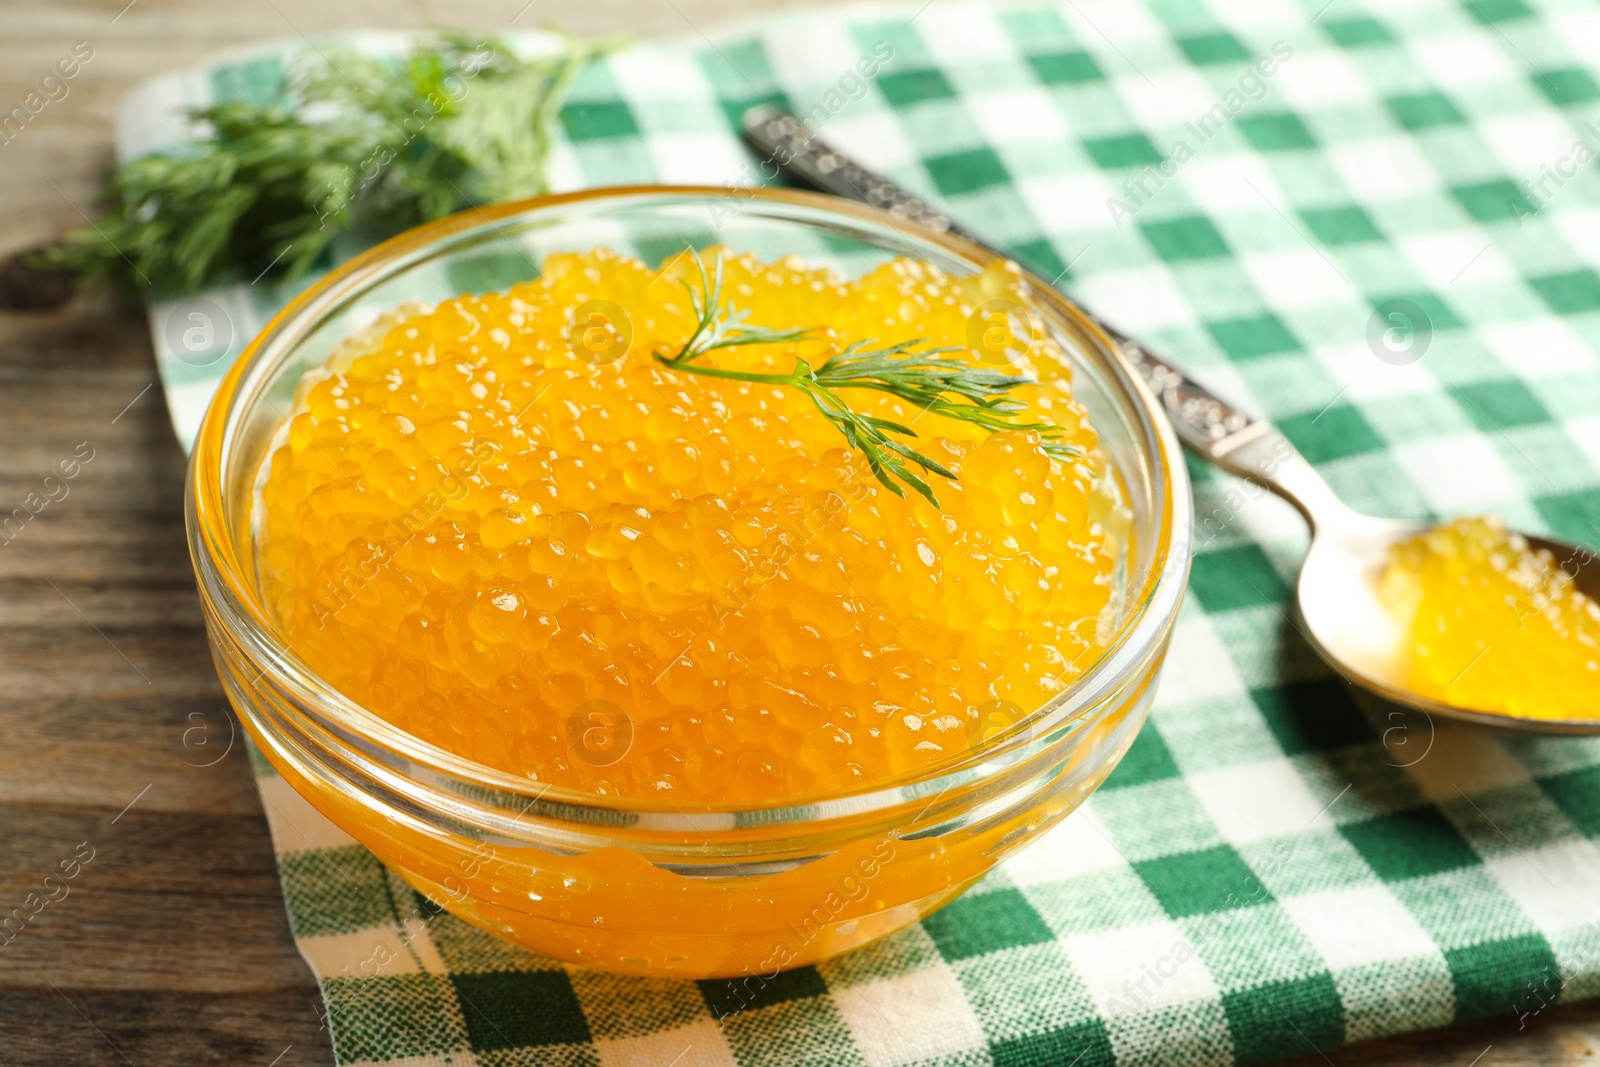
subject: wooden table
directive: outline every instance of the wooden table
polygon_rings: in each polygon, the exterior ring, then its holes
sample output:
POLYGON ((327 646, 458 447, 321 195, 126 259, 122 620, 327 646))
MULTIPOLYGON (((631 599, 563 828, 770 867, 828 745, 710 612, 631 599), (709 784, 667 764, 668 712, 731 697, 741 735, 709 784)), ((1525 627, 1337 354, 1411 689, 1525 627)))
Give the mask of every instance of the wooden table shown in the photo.
MULTIPOLYGON (((225 748, 231 727, 208 654, 183 533, 181 506, 184 459, 169 429, 142 314, 91 301, 49 315, 0 314, 0 516, 7 514, 85 441, 94 459, 0 550, 0 915, 8 913, 86 842, 94 857, 17 937, 0 947, 0 1063, 11 1065, 304 1067, 332 1063, 315 985, 289 936, 262 811, 242 751, 225 748)), ((52 103, 0 153, 0 254, 42 240, 81 222, 110 153, 112 109, 136 80, 243 43, 355 25, 503 27, 555 22, 578 32, 678 33, 779 2, 728 0, 349 0, 338 5, 311 0, 7 0, 0 12, 0 110, 8 110, 75 41, 88 40, 96 52, 65 98, 52 103)), ((1332 1051, 1327 1063, 1467 1065, 1483 1052, 1482 1066, 1589 1064, 1600 1043, 1599 1005, 1549 1009, 1523 1029, 1505 1019, 1332 1051)))

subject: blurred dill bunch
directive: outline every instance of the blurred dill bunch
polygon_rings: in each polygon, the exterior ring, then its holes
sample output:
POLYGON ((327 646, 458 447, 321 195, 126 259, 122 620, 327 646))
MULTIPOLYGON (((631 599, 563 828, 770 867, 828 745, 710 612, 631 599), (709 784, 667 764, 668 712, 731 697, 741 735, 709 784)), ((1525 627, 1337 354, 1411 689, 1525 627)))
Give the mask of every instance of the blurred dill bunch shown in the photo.
POLYGON ((291 62, 282 101, 269 104, 225 103, 190 111, 196 138, 176 149, 125 161, 112 172, 102 201, 107 214, 39 253, 38 266, 68 270, 78 283, 155 296, 188 292, 230 279, 253 280, 267 273, 293 280, 312 267, 344 235, 364 245, 473 205, 545 193, 545 167, 554 122, 570 85, 589 61, 621 42, 557 35, 551 52, 523 59, 503 40, 442 31, 420 40, 403 56, 369 56, 348 48, 309 47, 291 62))

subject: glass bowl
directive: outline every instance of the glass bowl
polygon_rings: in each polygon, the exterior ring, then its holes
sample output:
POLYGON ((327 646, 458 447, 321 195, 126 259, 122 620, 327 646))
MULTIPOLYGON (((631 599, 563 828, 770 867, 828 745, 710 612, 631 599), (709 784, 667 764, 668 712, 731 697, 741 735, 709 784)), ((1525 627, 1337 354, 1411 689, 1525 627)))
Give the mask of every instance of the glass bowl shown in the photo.
POLYGON ((406 301, 431 302, 532 278, 546 253, 606 246, 658 263, 685 245, 718 243, 771 260, 792 252, 852 276, 895 256, 919 257, 959 276, 977 272, 996 258, 968 241, 928 232, 843 200, 794 191, 685 187, 626 187, 552 196, 466 212, 400 235, 331 272, 284 309, 247 348, 219 388, 196 438, 187 495, 188 535, 214 658, 229 698, 261 752, 305 799, 427 897, 471 924, 546 956, 618 972, 695 978, 743 976, 744 984, 858 947, 921 919, 1073 810, 1117 765, 1146 717, 1189 569, 1191 501, 1178 443, 1148 391, 1102 330, 1037 278, 1032 313, 1066 353, 1075 397, 1088 408, 1131 511, 1113 637, 1103 657, 1056 698, 995 737, 914 775, 833 796, 748 808, 611 798, 552 787, 464 759, 410 735, 331 688, 288 645, 257 590, 252 513, 254 489, 275 435, 292 410, 297 385, 340 341, 406 301))

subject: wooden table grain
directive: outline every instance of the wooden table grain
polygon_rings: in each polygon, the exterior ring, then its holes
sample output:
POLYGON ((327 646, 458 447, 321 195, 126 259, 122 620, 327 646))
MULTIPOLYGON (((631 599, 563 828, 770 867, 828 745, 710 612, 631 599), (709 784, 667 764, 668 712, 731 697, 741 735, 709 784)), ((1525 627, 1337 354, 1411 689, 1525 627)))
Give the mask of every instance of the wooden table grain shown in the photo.
MULTIPOLYGON (((51 314, 0 314, 0 517, 36 492, 47 504, 25 525, 0 532, 0 915, 38 894, 46 902, 29 924, 0 945, 0 1065, 309 1067, 332 1063, 314 982, 290 940, 266 828, 255 790, 210 662, 182 529, 183 458, 167 422, 142 314, 90 299, 51 314), (62 461, 91 454, 69 481, 45 482, 62 461)), ((578 32, 694 33, 699 26, 784 5, 772 0, 346 0, 5 0, 0 10, 0 113, 21 100, 56 60, 84 40, 95 50, 65 98, 52 102, 0 152, 0 255, 80 224, 111 154, 113 106, 135 81, 240 44, 349 26, 507 28, 553 22, 578 32)), ((1589 1065, 1600 1043, 1600 1005, 1551 1008, 1522 1027, 1508 1018, 1306 1055, 1298 1065, 1423 1065, 1589 1065)))

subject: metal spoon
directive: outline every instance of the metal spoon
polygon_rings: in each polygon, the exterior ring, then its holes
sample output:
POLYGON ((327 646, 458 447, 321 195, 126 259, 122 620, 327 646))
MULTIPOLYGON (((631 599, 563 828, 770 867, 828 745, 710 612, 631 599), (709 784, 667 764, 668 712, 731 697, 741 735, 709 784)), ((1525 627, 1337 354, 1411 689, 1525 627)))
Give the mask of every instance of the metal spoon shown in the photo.
MULTIPOLYGON (((1401 653, 1405 637, 1377 597, 1377 582, 1392 546, 1430 528, 1431 524, 1379 518, 1355 512, 1341 501, 1311 465, 1273 425, 1239 411, 1134 340, 1085 311, 1118 345, 1162 401, 1181 441, 1210 463, 1266 488, 1294 505, 1311 525, 1312 540, 1297 583, 1298 608, 1307 640, 1339 674, 1394 704, 1438 716, 1527 731, 1578 734, 1600 733, 1600 718, 1572 720, 1536 719, 1442 703, 1408 690, 1401 653)), ((769 163, 819 190, 874 206, 887 215, 966 239, 1005 258, 1015 258, 956 227, 947 215, 819 140, 793 115, 772 106, 758 106, 743 113, 744 135, 769 163)), ((1547 550, 1587 596, 1600 600, 1600 553, 1577 544, 1524 534, 1531 547, 1547 550)))

